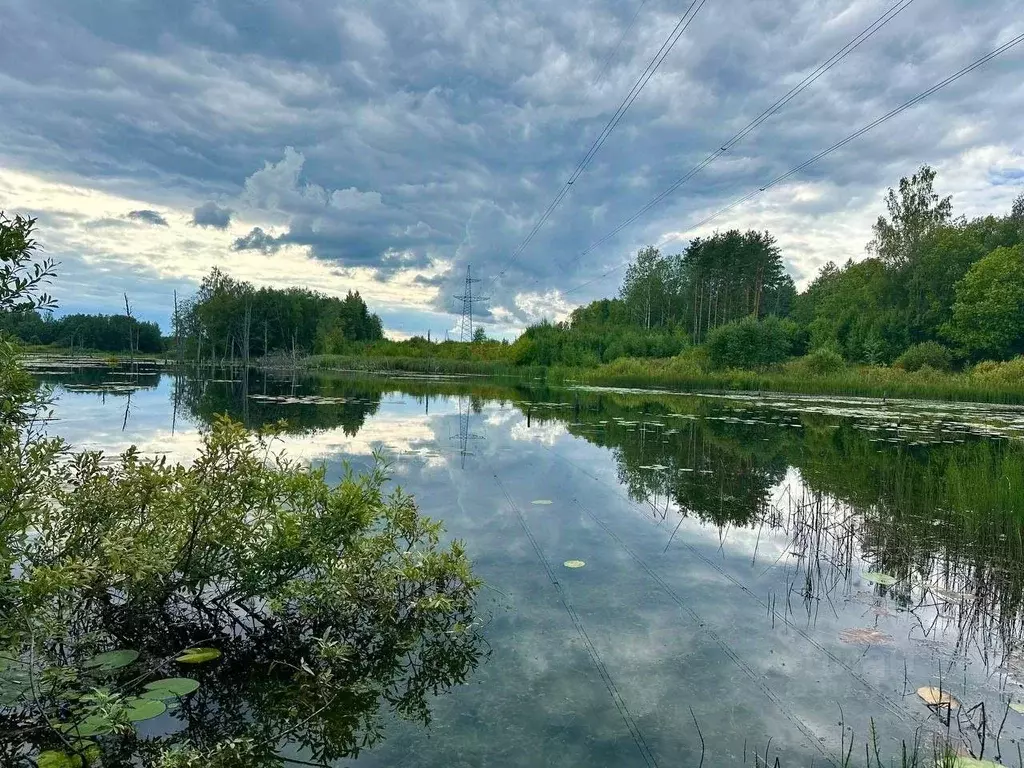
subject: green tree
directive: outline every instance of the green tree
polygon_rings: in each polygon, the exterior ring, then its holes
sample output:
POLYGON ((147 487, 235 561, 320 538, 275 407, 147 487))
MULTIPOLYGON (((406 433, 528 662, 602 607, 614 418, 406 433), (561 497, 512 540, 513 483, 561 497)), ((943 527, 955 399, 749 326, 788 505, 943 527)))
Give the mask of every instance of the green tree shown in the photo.
POLYGON ((873 227, 875 237, 867 247, 889 267, 899 269, 911 263, 917 254, 917 249, 924 237, 950 220, 952 214, 951 197, 941 198, 932 190, 936 172, 925 164, 909 180, 905 177, 900 180, 898 193, 890 187, 885 200, 889 217, 880 216, 873 227))
POLYGON ((55 274, 55 263, 50 259, 37 257, 39 247, 33 236, 36 220, 18 215, 12 220, 0 210, 0 313, 52 308, 56 305, 55 300, 43 290, 55 274))
POLYGON ((953 310, 953 320, 948 332, 951 338, 960 343, 975 357, 984 355, 1002 359, 1024 351, 1024 244, 1010 248, 998 248, 974 264, 956 287, 956 300, 953 310))
POLYGON ((473 342, 478 344, 487 341, 485 330, 482 326, 477 326, 474 331, 473 336, 473 342))
POLYGON ((792 355, 798 329, 794 322, 770 316, 761 321, 750 316, 718 327, 710 334, 707 345, 711 364, 719 368, 760 368, 780 363, 792 355))

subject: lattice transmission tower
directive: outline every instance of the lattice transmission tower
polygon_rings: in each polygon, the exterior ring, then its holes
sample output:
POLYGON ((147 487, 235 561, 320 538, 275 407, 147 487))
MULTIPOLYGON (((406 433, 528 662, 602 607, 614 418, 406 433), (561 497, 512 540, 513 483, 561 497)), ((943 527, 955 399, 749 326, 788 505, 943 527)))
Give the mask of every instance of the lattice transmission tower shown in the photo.
POLYGON ((460 324, 460 342, 471 342, 473 338, 473 304, 489 300, 489 297, 481 296, 474 296, 472 289, 474 283, 480 282, 480 279, 471 277, 471 266, 467 265, 464 294, 455 296, 455 299, 462 301, 462 312, 460 324))

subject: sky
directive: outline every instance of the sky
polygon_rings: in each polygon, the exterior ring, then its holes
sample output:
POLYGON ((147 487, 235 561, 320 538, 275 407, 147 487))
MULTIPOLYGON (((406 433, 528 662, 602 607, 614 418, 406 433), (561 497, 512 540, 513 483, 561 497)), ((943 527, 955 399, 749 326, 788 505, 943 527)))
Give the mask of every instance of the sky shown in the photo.
POLYGON ((188 297, 213 266, 260 286, 303 287, 339 295, 357 289, 394 339, 430 331, 436 339, 457 325, 467 268, 482 281, 472 287, 490 299, 476 307, 476 320, 493 336, 513 337, 528 323, 561 318, 576 305, 616 293, 624 264, 645 244, 678 253, 695 236, 732 228, 770 230, 798 286, 804 286, 826 262, 863 258, 887 188, 926 163, 938 170, 937 190, 952 195, 955 215, 1004 214, 1024 187, 1024 45, 1019 46, 774 188, 698 227, 703 220, 1024 31, 1019 0, 914 0, 844 60, 665 200, 595 249, 579 255, 705 158, 895 4, 897 0, 705 0, 678 42, 528 247, 512 257, 691 4, 689 0, 361 0, 2 0, 0 8, 0 211, 38 217, 38 241, 61 265, 54 291, 64 312, 122 312, 126 292, 136 315, 168 325, 175 295, 188 297))

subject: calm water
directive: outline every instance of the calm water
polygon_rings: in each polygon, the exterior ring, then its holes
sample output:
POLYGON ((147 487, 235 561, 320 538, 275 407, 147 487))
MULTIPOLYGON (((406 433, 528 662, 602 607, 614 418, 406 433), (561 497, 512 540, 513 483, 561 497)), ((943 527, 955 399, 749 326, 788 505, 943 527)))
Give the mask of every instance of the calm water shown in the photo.
POLYGON ((135 443, 144 452, 189 461, 210 418, 224 411, 253 426, 284 419, 282 445, 292 457, 325 464, 331 476, 370 465, 375 450, 389 459, 394 482, 415 496, 422 513, 444 521, 449 536, 462 539, 483 581, 479 610, 489 654, 464 685, 433 699, 430 727, 388 718, 384 741, 358 758, 359 766, 697 766, 704 741, 704 766, 755 764, 755 752, 794 766, 838 764, 841 744, 855 736, 860 754, 873 718, 884 754, 896 754, 901 740, 947 727, 914 693, 920 686, 941 685, 964 704, 948 727, 978 748, 984 730, 986 755, 1017 766, 1017 737, 1024 734, 1024 716, 1006 706, 1024 696, 1024 656, 1018 657, 1024 599, 1024 411, 1015 408, 829 398, 677 395, 584 389, 553 390, 466 380, 251 377, 249 383, 95 371, 41 373, 58 394, 54 429, 78 447, 118 452, 135 443), (897 583, 884 587, 872 573, 893 577, 897 583))

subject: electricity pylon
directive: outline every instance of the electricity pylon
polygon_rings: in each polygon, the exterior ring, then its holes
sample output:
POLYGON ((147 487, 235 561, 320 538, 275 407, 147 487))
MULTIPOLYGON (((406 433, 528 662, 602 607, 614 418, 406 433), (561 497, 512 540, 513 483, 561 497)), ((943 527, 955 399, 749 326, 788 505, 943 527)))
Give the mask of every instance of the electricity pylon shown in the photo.
POLYGON ((460 324, 460 341, 465 342, 471 342, 473 339, 473 306, 474 302, 481 302, 489 300, 489 297, 478 296, 474 296, 472 290, 473 284, 481 281, 471 277, 471 265, 467 266, 464 294, 455 296, 454 298, 462 301, 462 314, 460 324))

